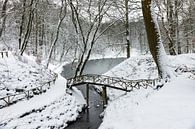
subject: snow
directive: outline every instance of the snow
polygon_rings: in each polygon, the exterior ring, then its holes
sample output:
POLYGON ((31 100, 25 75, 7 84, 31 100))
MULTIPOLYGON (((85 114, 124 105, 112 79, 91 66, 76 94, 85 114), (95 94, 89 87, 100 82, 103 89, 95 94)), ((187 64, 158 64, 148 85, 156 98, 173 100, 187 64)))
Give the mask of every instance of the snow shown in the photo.
POLYGON ((78 101, 82 98, 82 95, 77 91, 73 92, 75 95, 72 96, 65 93, 63 89, 59 87, 58 91, 57 88, 53 88, 57 91, 52 91, 49 93, 45 93, 48 95, 42 95, 29 101, 18 104, 6 109, 1 111, 1 115, 4 119, 2 120, 6 122, 5 128, 12 128, 16 127, 20 129, 26 129, 26 128, 30 129, 34 129, 38 127, 40 127, 43 129, 50 129, 51 127, 56 128, 60 127, 63 128, 67 126, 67 122, 71 121, 75 121, 79 113, 82 109, 82 101, 78 101), (23 115, 27 112, 33 112, 29 114, 23 117, 23 115), (6 115, 4 114, 8 114, 8 116, 6 115), (12 111, 11 113, 9 112, 12 111))
MULTIPOLYGON (((104 48, 104 51, 99 53, 94 54, 94 53, 91 54, 90 59, 91 60, 95 59, 110 58, 119 58, 123 57, 121 58, 126 58, 127 54, 126 49, 124 50, 117 50, 109 48, 104 48)), ((135 57, 140 55, 140 51, 138 49, 134 48, 129 48, 131 49, 130 52, 131 57, 135 57)))
POLYGON ((157 129, 193 129, 195 126, 195 97, 194 93, 195 89, 195 80, 186 79, 182 77, 179 77, 171 82, 166 84, 160 91, 156 92, 146 92, 138 91, 130 95, 120 98, 109 104, 104 117, 104 121, 102 125, 101 125, 99 129, 157 129))
MULTIPOLYGON (((19 57, 15 56, 10 52, 8 52, 8 57, 0 58, 0 98, 5 96, 6 95, 10 94, 14 94, 16 89, 20 89, 27 90, 40 86, 44 83, 45 83, 55 78, 53 73, 48 70, 43 68, 42 66, 33 64, 32 61, 29 60, 24 57, 19 57)), ((0 104, 2 103, 1 101, 0 104)))
POLYGON ((113 58, 114 57, 115 58, 126 57, 126 52, 122 51, 114 50, 109 49, 111 48, 105 48, 104 52, 99 53, 95 54, 92 53, 91 57, 90 55, 90 60, 95 59, 109 58, 113 58))
MULTIPOLYGON (((187 71, 195 69, 195 54, 183 54, 178 56, 168 56, 169 65, 166 66, 173 71, 179 68, 183 68, 174 75, 178 75, 169 82, 165 83, 162 89, 158 91, 152 88, 136 90, 132 92, 128 93, 120 92, 115 90, 109 89, 108 94, 111 99, 105 111, 103 122, 99 128, 100 129, 195 129, 195 93, 194 95, 195 87, 195 81, 194 74, 187 71), (194 78, 190 79, 191 75, 194 78), (181 70, 185 71, 183 74, 181 70)), ((123 62, 106 73, 105 74, 110 76, 121 77, 128 79, 142 79, 153 78, 157 77, 157 72, 155 64, 152 61, 151 56, 144 55, 146 56, 133 57, 123 62)))
POLYGON ((29 100, 19 102, 12 106, 7 107, 0 110, 2 114, 1 115, 6 119, 12 118, 16 116, 24 113, 29 111, 33 109, 37 109, 37 107, 41 107, 48 104, 53 101, 54 101, 63 95, 64 95, 65 91, 65 86, 61 85, 62 84, 66 84, 66 83, 61 76, 57 80, 55 85, 49 90, 44 94, 39 96, 36 96, 29 100), (3 115, 3 114, 7 114, 8 115, 3 115), (32 104, 33 102, 33 106, 32 104), (51 96, 53 97, 50 97, 51 96))
MULTIPOLYGON (((66 127, 68 122, 71 121, 75 121, 77 117, 81 111, 83 106, 85 103, 85 101, 81 93, 81 92, 76 89, 72 90, 72 95, 66 93, 66 79, 65 79, 59 74, 57 79, 56 81, 46 93, 43 93, 39 95, 35 96, 29 100, 25 99, 14 104, 10 106, 0 109, 0 127, 7 129, 13 128, 22 129, 26 129, 26 128, 30 129, 41 128, 45 129, 56 128, 62 128, 66 127)), ((15 72, 19 69, 20 70, 27 71, 29 70, 25 68, 31 67, 27 64, 20 62, 22 61, 15 60, 13 55, 5 60, 11 62, 15 61, 14 63, 10 63, 9 66, 12 67, 18 66, 14 64, 22 64, 22 67, 17 69, 11 69, 11 72, 15 72)), ((55 68, 56 72, 60 72, 60 68, 55 68)), ((34 79, 29 76, 29 77, 32 81, 34 79)), ((13 84, 17 83, 17 81, 13 82, 13 84)), ((35 71, 38 68, 34 68, 35 71)), ((22 83, 26 83, 24 79, 24 82, 22 83)), ((54 69, 54 65, 52 68, 54 69)), ((46 74, 45 72, 43 76, 46 74)), ((27 72, 26 75, 28 75, 27 72)), ((33 57, 28 57, 31 58, 33 57)))
MULTIPOLYGON (((195 69, 195 54, 184 54, 177 56, 168 56, 168 60, 169 64, 167 65, 172 71, 176 71, 177 78, 172 78, 172 80, 164 85, 163 88, 157 91, 152 88, 135 90, 129 93, 108 89, 108 95, 110 100, 104 113, 103 122, 99 128, 100 129, 195 129, 195 86, 194 74, 187 72, 195 69)), ((58 77, 56 81, 47 92, 35 96, 29 100, 25 99, 7 107, 0 109, 0 128, 7 129, 13 128, 22 129, 33 129, 38 128, 42 129, 59 128, 65 128, 68 124, 68 122, 76 120, 83 107, 86 103, 80 91, 75 88, 71 92, 67 92, 66 86, 66 80, 59 73, 61 73, 63 64, 56 66, 50 64, 49 67, 57 73, 58 77)), ((105 75, 124 78, 125 79, 133 80, 142 79, 152 79, 157 78, 157 73, 156 66, 150 55, 141 55, 139 56, 131 57, 104 74, 105 75)), ((1 59, 1 70, 5 70, 8 65, 11 73, 15 73, 13 77, 18 77, 16 73, 22 71, 27 71, 23 73, 31 80, 35 79, 29 74, 28 69, 37 71, 38 76, 40 72, 36 66, 31 66, 27 63, 23 63, 12 55, 11 57, 5 59, 1 59)), ((49 79, 50 74, 45 75, 44 72, 42 75, 49 79)), ((15 79, 12 84, 18 84, 15 79)), ((27 57, 34 61, 34 57, 27 57)), ((25 82, 20 83, 25 85, 25 82)), ((1 80, 6 78, 0 78, 1 80)))
POLYGON ((158 77, 158 73, 157 73, 155 64, 151 56, 149 55, 145 55, 137 57, 132 57, 126 60, 112 69, 103 75, 106 75, 114 77, 119 77, 125 79, 131 80, 144 79, 153 79, 158 77))

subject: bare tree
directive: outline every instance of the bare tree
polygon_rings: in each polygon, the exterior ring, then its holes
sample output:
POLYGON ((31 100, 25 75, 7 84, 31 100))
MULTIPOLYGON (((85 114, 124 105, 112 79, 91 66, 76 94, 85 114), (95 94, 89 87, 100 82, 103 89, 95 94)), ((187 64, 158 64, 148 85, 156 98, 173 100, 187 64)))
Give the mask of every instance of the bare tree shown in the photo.
POLYGON ((36 6, 34 5, 38 3, 37 2, 36 0, 31 0, 30 5, 29 14, 27 26, 26 31, 24 35, 23 43, 21 44, 20 53, 22 56, 26 48, 29 41, 29 39, 31 32, 32 28, 32 24, 34 17, 34 12, 35 8, 32 6, 36 6))
POLYGON ((189 16, 190 16, 189 20, 190 24, 189 22, 190 26, 189 24, 191 32, 190 35, 190 44, 192 45, 189 45, 189 48, 192 50, 190 51, 194 53, 195 51, 195 2, 194 4, 195 0, 191 0, 190 2, 189 0, 189 5, 190 3, 189 8, 189 16))
POLYGON ((64 1, 65 0, 61 0, 61 6, 60 11, 58 24, 56 32, 55 38, 51 45, 47 59, 46 66, 47 68, 50 62, 51 58, 51 57, 55 47, 56 43, 57 43, 60 31, 60 28, 63 21, 66 15, 67 8, 67 4, 66 0, 64 1))
POLYGON ((26 5, 26 0, 23 0, 23 5, 22 6, 23 8, 21 20, 19 31, 19 40, 18 38, 19 45, 19 49, 21 49, 22 38, 24 23, 25 19, 26 5))
POLYGON ((86 6, 82 7, 82 3, 79 3, 79 1, 68 0, 71 8, 72 14, 72 21, 75 28, 75 31, 78 37, 78 45, 81 51, 81 52, 80 56, 78 60, 78 64, 76 68, 75 76, 81 75, 82 74, 86 64, 91 54, 93 47, 95 43, 101 36, 112 24, 111 24, 98 34, 98 32, 101 26, 103 18, 106 13, 110 7, 111 4, 107 1, 109 0, 96 0, 82 1, 86 4, 84 5, 86 6), (81 38, 81 42, 80 44, 80 40, 81 38), (87 23, 87 27, 86 25, 87 23))
POLYGON ((130 56, 130 40, 129 37, 130 39, 129 32, 129 10, 128 5, 129 7, 128 2, 130 0, 125 0, 125 23, 126 35, 127 49, 126 48, 127 52, 127 58, 131 57, 130 56))
POLYGON ((174 48, 176 40, 175 41, 176 33, 175 19, 174 14, 174 6, 173 1, 169 0, 167 2, 167 9, 168 7, 167 12, 167 16, 169 27, 169 32, 171 39, 169 43, 169 49, 170 55, 176 55, 176 52, 174 48))

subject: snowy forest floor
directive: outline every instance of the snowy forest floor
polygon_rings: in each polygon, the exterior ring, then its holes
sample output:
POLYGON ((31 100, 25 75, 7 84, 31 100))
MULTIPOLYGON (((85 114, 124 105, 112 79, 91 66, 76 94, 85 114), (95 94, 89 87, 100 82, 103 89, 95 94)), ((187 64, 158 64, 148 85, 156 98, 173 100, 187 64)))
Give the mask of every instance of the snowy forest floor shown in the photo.
MULTIPOLYGON (((74 88, 73 95, 66 94, 66 79, 65 79, 59 75, 55 83, 51 85, 47 92, 35 96, 29 99, 30 100, 25 99, 9 106, 4 108, 0 109, 0 128, 7 129, 17 128, 18 129, 32 129, 39 128, 43 129, 58 128, 63 128, 67 126, 67 122, 76 120, 77 117, 82 109, 83 105, 85 102, 81 93, 81 92, 74 88)), ((27 61, 21 61, 19 60, 9 52, 9 57, 7 58, 0 59, 0 63, 3 67, 0 68, 1 83, 0 85, 2 88, 2 95, 10 94, 14 92, 16 88, 21 88, 25 89, 32 88, 37 86, 41 83, 52 79, 53 75, 47 72, 50 70, 44 70, 44 68, 34 62, 29 58, 25 59, 27 61), (10 89, 12 90, 5 90, 10 89)))
MULTIPOLYGON (((108 93, 110 100, 104 114, 103 122, 99 129, 175 129, 195 129, 195 75, 187 71, 195 70, 195 54, 183 54, 185 55, 173 56, 169 56, 169 66, 170 70, 175 71, 175 77, 169 82, 164 85, 163 88, 158 91, 151 88, 136 90, 126 94, 126 93, 108 89, 108 93)), ((55 85, 51 85, 51 88, 46 91, 48 92, 35 96, 29 100, 25 99, 7 107, 0 109, 0 128, 6 129, 10 129, 14 128, 19 129, 33 129, 37 128, 41 129, 60 128, 66 127, 68 122, 75 121, 85 102, 81 92, 74 88, 73 91, 73 95, 66 94, 66 79, 58 75, 55 85)), ((27 84, 32 87, 37 85, 44 80, 45 81, 52 78, 52 75, 46 73, 48 72, 41 72, 40 66, 32 65, 34 63, 24 63, 18 60, 11 54, 11 57, 4 59, 0 59, 0 71, 1 87, 8 86, 0 91, 1 93, 7 93, 6 88, 10 87, 12 92, 17 88, 25 88, 26 83, 27 84), (42 80, 37 80, 41 76, 42 80), (9 78, 7 79, 9 69, 9 78)), ((105 75, 113 76, 128 79, 151 79, 157 77, 157 73, 156 68, 151 56, 145 55, 146 56, 133 57, 126 60, 109 71, 105 75)), ((61 73, 61 69, 55 69, 55 72, 61 73)))
MULTIPOLYGON (((169 56, 169 65, 168 63, 169 70, 174 71, 175 77, 171 79, 171 81, 167 83, 160 89, 158 91, 151 88, 147 89, 141 89, 128 93, 120 92, 115 90, 109 89, 109 96, 111 100, 106 109, 103 121, 99 129, 195 129, 195 91, 195 76, 194 72, 195 68, 195 54, 185 54, 183 55, 173 56, 169 56), (187 71, 194 71, 192 73, 187 71)), ((131 58, 123 62, 105 74, 110 76, 121 77, 128 79, 142 79, 153 78, 157 77, 157 72, 153 61, 150 56, 140 56, 131 58)))
POLYGON ((195 129, 195 93, 194 95, 195 87, 195 80, 187 79, 183 77, 179 77, 174 80, 164 86, 160 91, 154 92, 148 90, 144 90, 135 92, 131 95, 129 94, 114 101, 109 104, 105 112, 103 123, 99 129, 195 129))

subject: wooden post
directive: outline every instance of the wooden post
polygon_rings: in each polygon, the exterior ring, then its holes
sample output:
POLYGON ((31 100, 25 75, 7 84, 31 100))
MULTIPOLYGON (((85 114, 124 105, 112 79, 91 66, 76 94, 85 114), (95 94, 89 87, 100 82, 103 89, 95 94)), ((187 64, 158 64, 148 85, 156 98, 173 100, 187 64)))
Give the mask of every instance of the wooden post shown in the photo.
POLYGON ((42 94, 43 88, 43 86, 40 87, 40 91, 42 94))
POLYGON ((7 103, 8 101, 7 105, 10 105, 11 101, 10 103, 10 96, 8 96, 8 100, 7 103))
POLYGON ((27 94, 27 99, 31 98, 30 97, 30 91, 28 89, 27 94))
POLYGON ((1 52, 1 55, 3 59, 3 52, 1 52))
POLYGON ((56 78, 56 76, 53 81, 53 84, 55 84, 56 78))
POLYGON ((86 97, 87 105, 87 109, 89 106, 89 84, 87 82, 86 87, 86 97))
POLYGON ((107 99, 107 95, 106 86, 103 86, 102 90, 103 88, 102 98, 103 96, 103 108, 105 108, 105 107, 108 103, 107 99))
POLYGON ((6 57, 8 57, 8 52, 4 52, 6 53, 6 57))
POLYGON ((155 86, 155 78, 153 81, 153 86, 155 86))

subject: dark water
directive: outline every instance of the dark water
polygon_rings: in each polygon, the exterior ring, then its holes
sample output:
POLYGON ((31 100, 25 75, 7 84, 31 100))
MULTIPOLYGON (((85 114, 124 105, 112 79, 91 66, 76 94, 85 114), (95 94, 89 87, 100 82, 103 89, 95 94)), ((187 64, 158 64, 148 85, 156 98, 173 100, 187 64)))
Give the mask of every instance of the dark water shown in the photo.
MULTIPOLYGON (((89 98, 89 108, 80 113, 79 117, 76 122, 72 122, 64 129, 98 129, 99 125, 101 124, 102 120, 100 117, 100 115, 103 111, 103 105, 101 96, 96 92, 92 85, 90 85, 89 98)), ((110 58, 106 59, 91 60, 86 64, 86 68, 84 71, 85 74, 102 74, 106 72, 118 64, 125 60, 125 58, 110 58)), ((63 67, 62 76, 66 78, 68 78, 73 77, 75 64, 68 64, 63 67)), ((76 87, 83 93, 84 97, 86 97, 86 86, 81 85, 76 87)))
MULTIPOLYGON (((99 125, 101 124, 102 120, 100 117, 100 115, 103 111, 103 105, 101 101, 101 96, 92 88, 94 87, 90 87, 89 98, 90 98, 89 101, 89 108, 84 110, 84 111, 80 113, 78 120, 69 124, 69 126, 64 129, 98 129, 99 125)), ((86 96, 85 92, 86 88, 85 86, 79 86, 78 89, 81 90, 84 95, 85 96, 86 96)))
MULTIPOLYGON (((106 59, 101 59, 91 60, 87 62, 85 68, 83 72, 83 74, 102 74, 106 72, 118 64, 125 60, 125 58, 104 58, 106 59)), ((76 63, 75 65, 75 63, 71 63, 69 64, 68 64, 64 66, 63 65, 63 70, 61 74, 66 78, 69 78, 73 76, 75 72, 76 63)))

